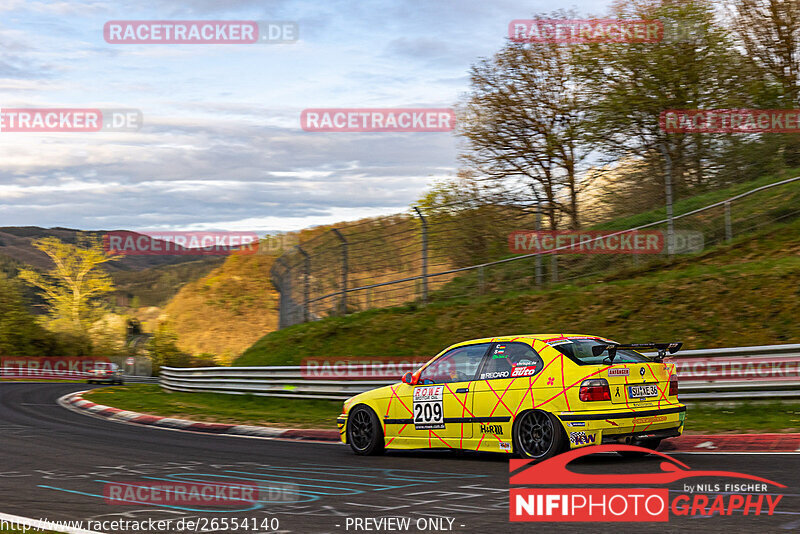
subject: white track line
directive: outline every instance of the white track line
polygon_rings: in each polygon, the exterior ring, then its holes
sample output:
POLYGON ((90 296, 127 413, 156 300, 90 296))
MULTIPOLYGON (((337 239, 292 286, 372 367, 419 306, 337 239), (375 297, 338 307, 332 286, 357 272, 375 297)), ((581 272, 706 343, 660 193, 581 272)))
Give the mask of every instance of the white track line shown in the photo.
POLYGON ((0 521, 8 522, 10 527, 30 527, 32 531, 36 531, 47 530, 69 534, 104 534, 104 533, 66 526, 61 524, 67 522, 78 522, 81 520, 65 520, 61 522, 29 518, 15 515, 7 514, 0 512, 0 521))

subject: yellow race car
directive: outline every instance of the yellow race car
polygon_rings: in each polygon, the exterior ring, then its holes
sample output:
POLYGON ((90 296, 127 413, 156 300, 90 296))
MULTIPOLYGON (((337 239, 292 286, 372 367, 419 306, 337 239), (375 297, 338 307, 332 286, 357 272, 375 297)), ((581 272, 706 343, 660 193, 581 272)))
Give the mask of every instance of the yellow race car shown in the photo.
POLYGON ((602 443, 627 443, 655 449, 663 438, 679 436, 683 430, 686 407, 678 401, 678 382, 674 364, 663 362, 664 358, 680 349, 681 343, 620 344, 601 337, 569 334, 546 334, 497 337, 467 341, 448 347, 415 372, 405 373, 401 382, 362 393, 345 401, 343 411, 337 422, 342 440, 360 455, 378 454, 387 449, 443 448, 512 453, 522 457, 543 460, 567 449, 602 443), (645 349, 657 349, 658 356, 648 357, 637 351, 645 349))

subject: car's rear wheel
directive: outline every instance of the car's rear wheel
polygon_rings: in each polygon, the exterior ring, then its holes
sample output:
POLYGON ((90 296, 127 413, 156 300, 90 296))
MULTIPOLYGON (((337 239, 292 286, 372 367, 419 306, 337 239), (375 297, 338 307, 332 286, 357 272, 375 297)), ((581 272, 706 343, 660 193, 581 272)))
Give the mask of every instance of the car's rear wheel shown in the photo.
POLYGON ((524 458, 530 458, 541 460, 549 458, 562 451, 564 446, 564 432, 558 419, 550 413, 538 410, 531 410, 523 413, 515 420, 512 433, 514 444, 514 452, 524 458))
MULTIPOLYGON (((635 440, 630 443, 632 445, 642 447, 653 450, 656 450, 662 440, 661 438, 651 438, 647 439, 635 440)), ((639 451, 616 451, 621 456, 627 458, 641 458, 649 455, 649 452, 639 451)))
POLYGON ((374 455, 381 454, 384 450, 384 438, 383 431, 377 416, 369 407, 361 405, 354 408, 350 413, 348 418, 347 435, 347 440, 354 452, 359 455, 374 455))

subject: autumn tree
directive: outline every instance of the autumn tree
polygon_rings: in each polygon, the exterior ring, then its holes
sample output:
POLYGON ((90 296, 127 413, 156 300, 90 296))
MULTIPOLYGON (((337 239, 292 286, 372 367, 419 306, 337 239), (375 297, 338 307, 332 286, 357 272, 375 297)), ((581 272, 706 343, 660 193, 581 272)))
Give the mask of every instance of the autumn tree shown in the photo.
POLYGON ((102 297, 114 290, 112 279, 106 271, 100 267, 104 264, 122 258, 105 252, 99 238, 88 235, 79 235, 76 244, 65 243, 54 237, 41 238, 34 241, 32 245, 47 255, 54 264, 53 268, 44 273, 29 269, 20 269, 19 276, 22 280, 38 289, 48 308, 47 326, 50 330, 85 335, 91 327, 106 311, 102 297))

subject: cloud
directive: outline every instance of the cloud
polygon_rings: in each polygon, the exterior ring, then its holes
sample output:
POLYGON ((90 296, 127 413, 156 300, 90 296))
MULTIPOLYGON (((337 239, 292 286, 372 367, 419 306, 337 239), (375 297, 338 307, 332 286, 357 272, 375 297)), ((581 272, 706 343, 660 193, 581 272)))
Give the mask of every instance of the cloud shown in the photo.
POLYGON ((354 2, 347 0, 249 0, 37 1, 7 0, 0 5, 4 17, 0 29, 0 107, 84 107, 141 109, 145 124, 139 132, 58 133, 48 134, 0 132, 0 225, 60 226, 87 229, 214 227, 245 230, 284 230, 346 218, 405 211, 435 178, 456 174, 457 142, 450 133, 309 133, 299 129, 299 112, 309 107, 452 107, 467 88, 469 67, 478 57, 492 55, 504 42, 508 21, 551 9, 545 0, 520 1, 450 0, 435 2, 417 0, 354 2), (289 45, 109 45, 102 39, 102 24, 111 19, 234 19, 299 21, 301 42, 289 45))

